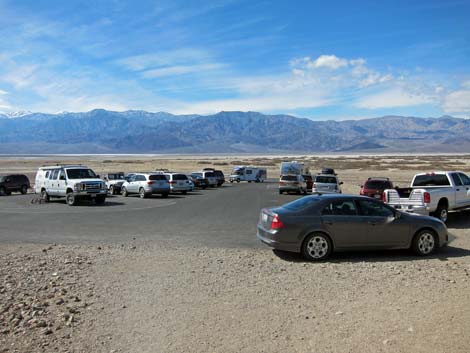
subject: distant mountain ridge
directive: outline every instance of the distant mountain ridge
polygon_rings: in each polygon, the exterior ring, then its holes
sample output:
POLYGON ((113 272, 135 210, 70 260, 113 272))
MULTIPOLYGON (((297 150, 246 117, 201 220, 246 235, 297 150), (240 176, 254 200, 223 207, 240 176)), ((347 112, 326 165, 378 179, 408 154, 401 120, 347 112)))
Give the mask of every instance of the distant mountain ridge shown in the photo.
POLYGON ((51 114, 22 112, 18 114, 0 114, 0 153, 189 153, 231 153, 324 152, 470 152, 470 120, 445 116, 438 118, 426 118, 391 116, 360 120, 334 121, 318 121, 286 115, 267 115, 255 112, 222 112, 212 115, 176 115, 164 112, 154 113, 136 110, 117 112, 98 109, 83 113, 66 112, 51 114))

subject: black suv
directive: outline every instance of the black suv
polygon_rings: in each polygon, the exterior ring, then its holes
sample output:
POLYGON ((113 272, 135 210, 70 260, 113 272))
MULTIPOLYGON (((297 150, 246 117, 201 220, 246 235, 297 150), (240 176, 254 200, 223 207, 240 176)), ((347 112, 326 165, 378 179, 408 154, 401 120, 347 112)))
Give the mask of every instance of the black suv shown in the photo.
POLYGON ((20 192, 25 195, 30 187, 30 182, 28 178, 24 175, 7 175, 3 176, 0 176, 0 195, 9 195, 13 192, 20 192))

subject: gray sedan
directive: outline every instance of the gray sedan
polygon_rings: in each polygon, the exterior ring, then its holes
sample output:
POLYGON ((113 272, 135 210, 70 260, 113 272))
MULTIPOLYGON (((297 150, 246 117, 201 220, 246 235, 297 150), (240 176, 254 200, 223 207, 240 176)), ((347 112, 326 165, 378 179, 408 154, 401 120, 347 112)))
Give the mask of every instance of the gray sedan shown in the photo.
POLYGON ((410 248, 422 256, 431 254, 439 247, 444 246, 448 241, 447 229, 444 223, 432 217, 407 214, 394 209, 378 200, 359 196, 330 194, 306 196, 279 207, 263 209, 260 214, 257 237, 264 243, 274 248, 281 250, 302 253, 304 257, 310 260, 322 260, 326 258, 334 251, 341 251, 357 249, 406 249, 410 248))

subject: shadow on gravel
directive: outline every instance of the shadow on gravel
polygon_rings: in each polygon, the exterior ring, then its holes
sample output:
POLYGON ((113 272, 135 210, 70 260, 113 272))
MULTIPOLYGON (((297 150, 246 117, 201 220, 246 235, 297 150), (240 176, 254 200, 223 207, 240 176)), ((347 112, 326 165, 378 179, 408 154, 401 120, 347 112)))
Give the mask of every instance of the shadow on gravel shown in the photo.
POLYGON ((457 212, 450 212, 448 216, 448 219, 447 224, 448 228, 463 229, 470 229, 470 209, 468 209, 463 211, 457 212))
MULTIPOLYGON (((102 205, 98 205, 91 201, 85 200, 81 200, 76 206, 70 206, 74 208, 87 207, 97 207, 101 208, 106 207, 120 206, 125 205, 125 203, 116 201, 110 201, 106 200, 106 202, 102 205)), ((52 200, 43 204, 61 204, 66 205, 66 201, 64 200, 52 200)))
MULTIPOLYGON (((357 251, 333 253, 329 259, 322 262, 327 263, 358 262, 379 262, 402 261, 418 261, 432 259, 437 259, 443 261, 447 261, 450 259, 470 256, 470 250, 451 246, 440 248, 440 249, 432 255, 422 257, 414 255, 410 250, 391 250, 357 251)), ((314 265, 315 261, 306 261, 300 254, 277 250, 273 250, 273 253, 281 259, 290 262, 310 262, 314 265)))

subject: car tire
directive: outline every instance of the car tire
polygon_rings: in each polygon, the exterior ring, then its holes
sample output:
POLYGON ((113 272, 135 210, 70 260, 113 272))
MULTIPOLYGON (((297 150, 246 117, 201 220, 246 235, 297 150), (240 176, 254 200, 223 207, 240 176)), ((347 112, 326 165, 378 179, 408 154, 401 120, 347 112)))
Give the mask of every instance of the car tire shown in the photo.
POLYGON ((434 217, 437 218, 443 222, 447 222, 448 218, 448 209, 446 205, 444 203, 440 202, 436 210, 433 214, 434 217))
POLYGON ((95 204, 98 205, 103 205, 105 203, 106 197, 104 196, 97 196, 95 200, 95 204))
POLYGON ((66 201, 69 206, 73 206, 77 205, 77 199, 73 193, 67 193, 66 197, 66 201))
POLYGON ((23 194, 23 195, 27 194, 28 189, 27 185, 23 185, 20 190, 21 194, 23 194))
POLYGON ((432 254, 436 249, 438 242, 437 235, 433 230, 425 229, 420 231, 414 236, 412 244, 412 249, 417 255, 422 256, 426 256, 432 254))
POLYGON ((145 191, 144 188, 140 188, 139 191, 139 197, 142 199, 144 199, 148 197, 148 195, 145 191))
POLYGON ((46 190, 42 190, 40 196, 43 201, 48 202, 50 201, 50 197, 47 192, 46 190))
POLYGON ((279 194, 282 195, 283 193, 283 191, 279 190, 279 194))
POLYGON ((237 179, 236 182, 239 183, 240 183, 240 179, 237 179))
POLYGON ((187 194, 187 191, 182 191, 182 194, 185 195, 187 194))
POLYGON ((301 250, 303 255, 305 259, 312 261, 320 261, 324 260, 329 257, 332 251, 332 244, 330 238, 326 235, 322 233, 312 233, 305 238, 301 250))
POLYGON ((163 193, 161 194, 162 198, 167 198, 169 195, 169 193, 163 193))
POLYGON ((128 193, 127 189, 124 187, 123 186, 121 193, 123 197, 128 197, 129 194, 128 193))
POLYGON ((115 193, 115 189, 113 185, 112 184, 109 188, 109 193, 110 195, 114 195, 115 193))
POLYGON ((7 195, 6 190, 4 187, 0 187, 0 196, 4 196, 7 195))

